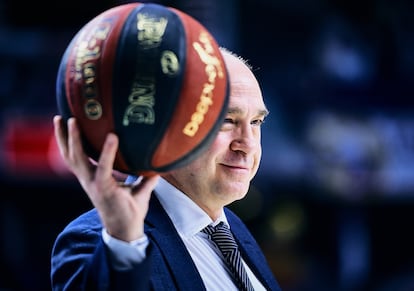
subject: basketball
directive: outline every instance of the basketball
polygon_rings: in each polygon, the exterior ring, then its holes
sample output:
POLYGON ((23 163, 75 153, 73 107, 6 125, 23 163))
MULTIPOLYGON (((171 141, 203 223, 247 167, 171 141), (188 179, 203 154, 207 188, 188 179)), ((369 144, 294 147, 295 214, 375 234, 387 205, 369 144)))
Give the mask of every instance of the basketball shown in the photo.
POLYGON ((56 84, 56 94, 58 111, 65 121, 71 117, 75 117, 82 135, 82 139, 85 153, 92 159, 97 161, 107 134, 111 132, 117 134, 120 143, 114 164, 114 169, 128 174, 143 175, 166 172, 191 162, 211 144, 219 130, 227 110, 229 95, 229 83, 228 74, 218 44, 208 30, 194 18, 179 10, 158 4, 134 2, 113 7, 96 16, 83 26, 72 38, 63 54, 58 70, 56 84))

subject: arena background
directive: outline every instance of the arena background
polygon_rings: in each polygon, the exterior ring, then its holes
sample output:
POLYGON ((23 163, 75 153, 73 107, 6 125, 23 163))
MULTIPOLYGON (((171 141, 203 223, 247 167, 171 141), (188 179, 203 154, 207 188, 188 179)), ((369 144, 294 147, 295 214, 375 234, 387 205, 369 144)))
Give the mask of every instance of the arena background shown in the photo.
MULTIPOLYGON (((174 1, 153 1, 183 10, 197 19, 211 31, 221 45, 227 47, 248 59, 263 87, 264 96, 271 113, 263 128, 263 163, 246 200, 231 205, 244 219, 260 243, 284 291, 321 290, 376 290, 385 291, 414 290, 414 240, 412 235, 414 212, 414 33, 413 2, 408 0, 388 1, 384 0, 350 1, 330 0, 279 0, 180 0, 174 1)), ((92 206, 76 181, 63 165, 54 143, 51 117, 56 113, 55 94, 55 79, 61 56, 69 41, 82 25, 103 10, 127 2, 111 1, 97 1, 43 2, 2 0, 0 6, 0 290, 50 290, 50 252, 55 237, 68 222, 92 206)))

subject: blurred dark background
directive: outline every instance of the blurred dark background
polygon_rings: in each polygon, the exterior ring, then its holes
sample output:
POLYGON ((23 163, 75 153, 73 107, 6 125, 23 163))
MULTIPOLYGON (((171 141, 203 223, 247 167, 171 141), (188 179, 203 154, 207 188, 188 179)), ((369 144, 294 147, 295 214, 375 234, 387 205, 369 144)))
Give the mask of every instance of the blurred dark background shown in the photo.
MULTIPOLYGON (((264 250, 283 290, 374 290, 385 291, 414 290, 414 239, 412 235, 414 212, 414 2, 410 0, 369 0, 365 1, 315 0, 290 1, 286 0, 179 0, 175 1, 153 1, 178 8, 195 17, 209 29, 220 44, 244 56, 254 67, 271 114, 263 128, 263 155, 262 166, 246 199, 231 205, 245 220, 264 250)), ((20 1, 2 0, 0 7, 0 290, 49 290, 50 252, 55 237, 68 222, 92 206, 76 181, 63 165, 54 142, 52 130, 52 116, 56 113, 55 92, 56 73, 62 54, 72 37, 87 21, 110 7, 127 2, 104 0, 41 3, 27 0, 20 1)))

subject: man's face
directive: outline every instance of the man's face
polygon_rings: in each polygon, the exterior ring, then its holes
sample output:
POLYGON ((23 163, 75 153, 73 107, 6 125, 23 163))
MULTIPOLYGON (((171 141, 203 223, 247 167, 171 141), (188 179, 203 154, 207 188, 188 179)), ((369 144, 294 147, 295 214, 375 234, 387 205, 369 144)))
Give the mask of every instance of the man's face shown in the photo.
POLYGON ((257 172, 261 157, 261 125, 268 112, 265 106, 260 88, 255 77, 246 65, 240 59, 224 54, 230 77, 230 95, 228 112, 218 134, 210 147, 195 160, 189 164, 173 171, 164 177, 196 202, 201 208, 213 210, 228 204, 245 196, 249 188, 250 182, 257 172))

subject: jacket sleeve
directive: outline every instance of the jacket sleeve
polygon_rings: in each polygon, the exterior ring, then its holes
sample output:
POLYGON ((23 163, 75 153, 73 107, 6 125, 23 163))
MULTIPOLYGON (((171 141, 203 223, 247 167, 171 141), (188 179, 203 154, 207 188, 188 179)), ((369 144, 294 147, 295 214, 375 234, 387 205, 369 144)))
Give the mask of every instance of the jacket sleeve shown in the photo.
MULTIPOLYGON (((122 271, 115 270, 110 264, 109 250, 103 241, 101 236, 102 228, 98 215, 95 210, 91 210, 73 221, 57 236, 52 249, 51 260, 51 280, 52 290, 56 291, 65 290, 149 290, 150 274, 150 255, 143 262, 136 264, 130 269, 122 271)), ((151 247, 149 247, 149 252, 151 252, 151 247)))

